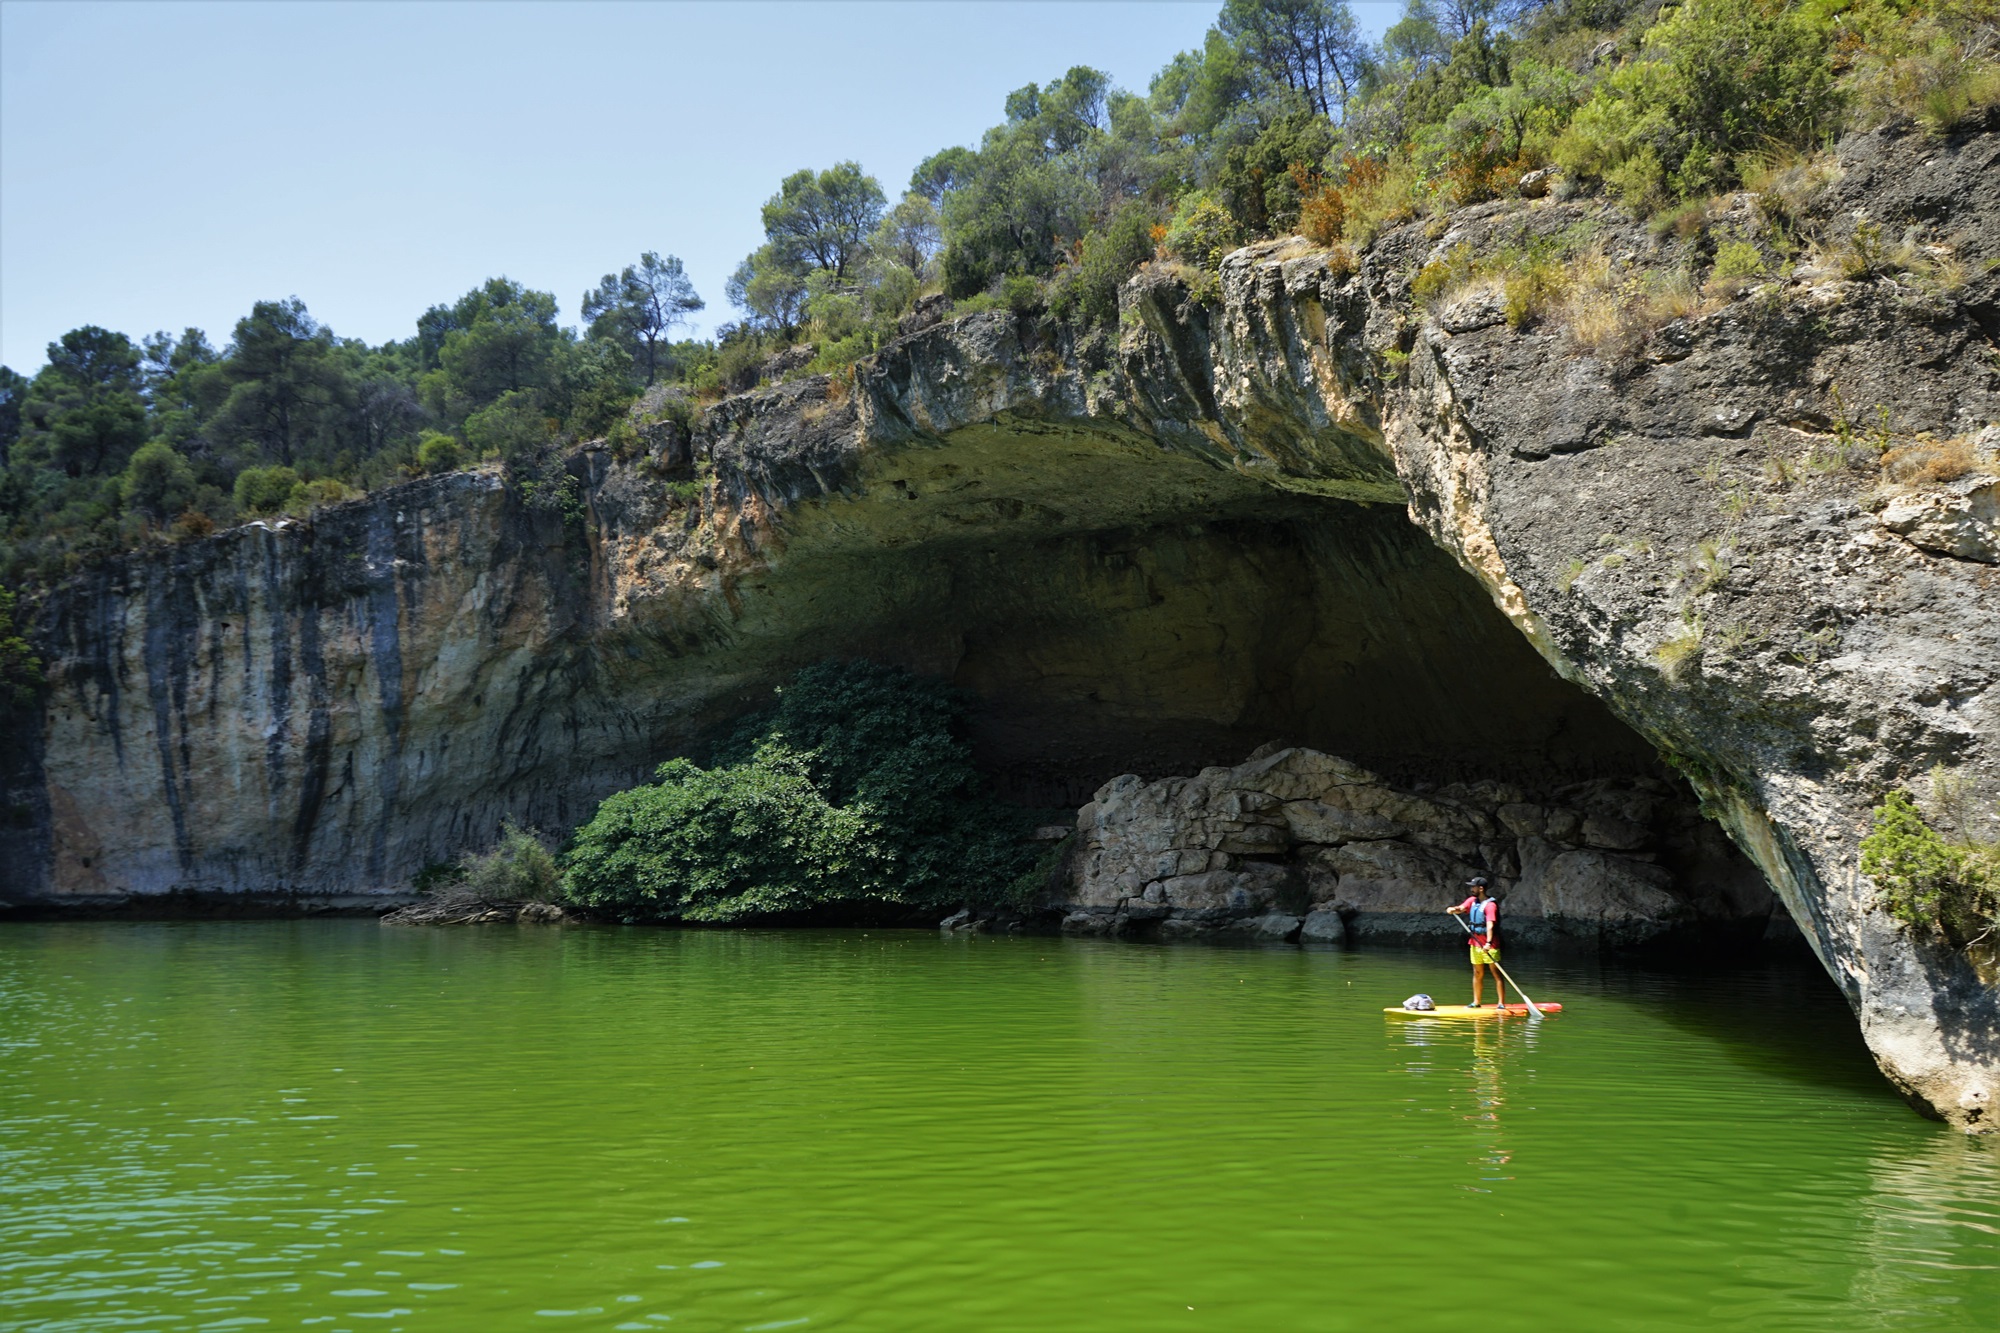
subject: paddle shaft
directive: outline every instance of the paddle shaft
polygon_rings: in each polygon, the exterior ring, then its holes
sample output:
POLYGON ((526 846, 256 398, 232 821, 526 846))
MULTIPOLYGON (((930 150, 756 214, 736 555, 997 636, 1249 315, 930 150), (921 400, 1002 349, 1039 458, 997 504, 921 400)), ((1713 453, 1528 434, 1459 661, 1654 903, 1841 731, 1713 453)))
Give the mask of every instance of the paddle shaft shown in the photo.
MULTIPOLYGON (((1540 1009, 1524 990, 1495 959, 1491 964, 1504 980, 1508 982, 1519 993, 1534 1017, 1538 1019, 1544 1016, 1540 1009)), ((1473 934, 1469 924, 1464 918, 1453 913, 1454 919, 1458 920, 1469 936, 1473 934)))

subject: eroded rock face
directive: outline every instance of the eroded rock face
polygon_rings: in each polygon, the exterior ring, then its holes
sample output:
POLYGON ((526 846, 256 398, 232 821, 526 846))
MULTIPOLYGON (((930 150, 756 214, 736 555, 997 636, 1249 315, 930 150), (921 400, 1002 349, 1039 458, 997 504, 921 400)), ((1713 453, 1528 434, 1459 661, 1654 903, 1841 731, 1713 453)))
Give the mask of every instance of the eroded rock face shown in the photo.
POLYGON ((1971 1129, 1993 1129, 2000 1089, 2000 992, 1974 959, 1894 926, 1858 865, 1872 803, 1897 782, 1927 794, 1934 765, 1959 774, 1989 810, 2000 797, 2000 575, 1980 558, 1978 482, 1917 484, 1884 501, 1873 446, 1854 447, 1860 417, 1943 438, 1977 437, 1999 417, 2000 136, 1985 133, 1944 145, 1872 135, 1841 146, 1843 173, 1824 205, 1835 232, 1863 218, 1918 234, 1982 272, 1960 287, 1927 284, 1908 274, 1770 288, 1656 332, 1623 359, 1578 355, 1558 330, 1486 329, 1459 337, 1427 322, 1414 344, 1406 408, 1386 426, 1416 519, 1483 581, 1531 643, 1677 761, 1738 843, 1756 859, 1850 1000, 1884 1071, 1918 1102, 1971 1129))
POLYGON ((1266 792, 1281 808, 1174 850, 1175 866, 1096 906, 1308 939, 1388 917, 1467 864, 1531 881, 1546 920, 1614 934, 1705 913, 1666 862, 1660 824, 1561 794, 1578 782, 1652 777, 1664 753, 1757 865, 1849 998, 1886 1073, 1917 1101, 1973 1129, 2000 1120, 2000 995, 1967 958, 1895 926, 1858 870, 1857 845, 1881 792, 1944 765, 1984 810, 2000 797, 2000 568, 1981 559, 1987 491, 1960 478, 1885 494, 1861 429, 1887 415, 1897 432, 1968 438, 2000 418, 2000 134, 1938 142, 1873 134, 1841 146, 1842 175, 1818 206, 1835 237, 1865 216, 1950 256, 1952 283, 1892 270, 1856 282, 1806 270, 1618 340, 1586 340, 1555 318, 1515 328, 1477 291, 1424 310, 1408 294, 1421 265, 1462 243, 1479 253, 1588 228, 1606 254, 1669 267, 1687 257, 1598 202, 1493 203, 1384 235, 1355 263, 1293 239, 1231 255, 1216 304, 1158 272, 1129 284, 1115 338, 996 313, 914 330, 842 386, 809 379, 723 402, 687 432, 662 424, 634 459, 585 450, 572 461, 589 511, 581 522, 530 509, 492 473, 415 483, 280 531, 252 528, 108 563, 59 590, 37 610, 52 679, 39 724, 6 737, 0 867, 11 901, 186 891, 333 897, 400 892, 419 868, 490 843, 502 815, 562 828, 819 657, 859 654, 951 676, 984 696, 979 755, 1013 792, 1077 801, 1116 772, 1155 778, 1233 761, 1272 736, 1351 759, 1385 780, 1348 785, 1457 812, 1417 834, 1389 805, 1266 792), (1443 799, 1415 783, 1509 783, 1522 800, 1443 799), (1315 896, 1311 868, 1372 899, 1315 896))
POLYGON ((1777 905, 1761 875, 1666 781, 1649 777, 1602 779, 1533 792, 1497 781, 1443 784, 1421 792, 1399 788, 1355 764, 1311 749, 1272 747, 1244 764, 1151 783, 1129 774, 1108 782, 1079 813, 1063 928, 1070 933, 1152 938, 1196 935, 1321 943, 1457 935, 1460 928, 1442 912, 1464 898, 1467 879, 1484 875, 1503 901, 1508 941, 1533 945, 1565 940, 1598 946, 1639 944, 1679 935, 1691 942, 1755 941, 1767 932, 1777 905))

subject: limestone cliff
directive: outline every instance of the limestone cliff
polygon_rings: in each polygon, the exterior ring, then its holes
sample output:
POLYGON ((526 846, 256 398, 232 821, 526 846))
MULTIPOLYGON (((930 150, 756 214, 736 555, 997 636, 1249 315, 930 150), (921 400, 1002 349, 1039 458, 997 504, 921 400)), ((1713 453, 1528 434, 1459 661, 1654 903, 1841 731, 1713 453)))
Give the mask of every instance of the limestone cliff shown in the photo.
POLYGON ((819 657, 861 654, 951 676, 983 697, 978 753, 1007 790, 1041 801, 1082 801, 1110 776, 1189 774, 1275 739, 1343 757, 1386 784, 1512 784, 1521 792, 1658 779, 1664 753, 1764 873, 1845 992, 1887 1074, 1921 1103, 1970 1128, 1990 1128, 2000 1087, 2000 995, 1966 957, 1895 928, 1857 868, 1856 844, 1883 789, 1948 765, 1987 806, 2000 796, 2000 567, 1991 563, 1991 481, 1919 487, 1876 510, 1877 459, 1854 459, 1854 420, 1968 438, 2000 417, 2000 134, 1942 143, 1870 135, 1842 147, 1843 173, 1814 207, 1835 237, 1864 211, 1948 260, 1952 281, 1921 285, 1878 265, 1780 280, 1612 345, 1582 343, 1557 320, 1509 325, 1503 301, 1474 287, 1431 310, 1409 292, 1426 263, 1594 227, 1606 254, 1637 267, 1677 263, 1676 247, 1593 202, 1514 201, 1387 233, 1355 261, 1293 241, 1238 252, 1205 298, 1163 272, 1134 280, 1111 338, 995 312, 915 332, 843 381, 803 380, 720 403, 688 430, 662 422, 632 459, 586 449, 572 460, 582 505, 544 511, 487 471, 414 484, 292 524, 238 530, 89 570, 39 608, 53 678, 39 726, 7 738, 6 898, 81 903, 173 892, 334 900, 402 891, 420 868, 488 842, 503 815, 560 828, 819 657))

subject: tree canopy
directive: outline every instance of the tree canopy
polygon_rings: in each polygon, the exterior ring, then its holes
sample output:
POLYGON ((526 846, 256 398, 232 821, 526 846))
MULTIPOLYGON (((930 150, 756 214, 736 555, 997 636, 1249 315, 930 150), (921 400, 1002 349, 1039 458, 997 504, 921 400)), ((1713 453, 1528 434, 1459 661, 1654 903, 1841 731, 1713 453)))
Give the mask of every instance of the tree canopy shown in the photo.
POLYGON ((768 241, 791 267, 830 271, 836 280, 846 278, 850 266, 863 254, 867 239, 882 217, 886 202, 878 181, 864 173, 858 164, 849 160, 817 173, 805 168, 785 178, 778 193, 763 205, 762 222, 768 241))
POLYGON ((658 379, 662 351, 670 341, 671 332, 705 307, 678 257, 649 251, 642 254, 638 263, 603 278, 599 285, 584 294, 581 310, 592 335, 626 343, 644 370, 648 386, 658 379))

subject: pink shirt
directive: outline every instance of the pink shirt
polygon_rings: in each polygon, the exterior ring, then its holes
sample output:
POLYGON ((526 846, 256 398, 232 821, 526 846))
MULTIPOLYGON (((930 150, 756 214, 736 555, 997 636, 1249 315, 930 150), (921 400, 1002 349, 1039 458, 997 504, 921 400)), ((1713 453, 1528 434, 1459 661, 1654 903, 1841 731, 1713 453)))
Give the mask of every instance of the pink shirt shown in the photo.
POLYGON ((1482 904, 1469 895, 1459 906, 1459 910, 1467 915, 1470 923, 1472 909, 1476 906, 1482 907, 1484 925, 1474 924, 1474 935, 1491 935, 1497 928, 1498 902, 1489 897, 1482 904))

